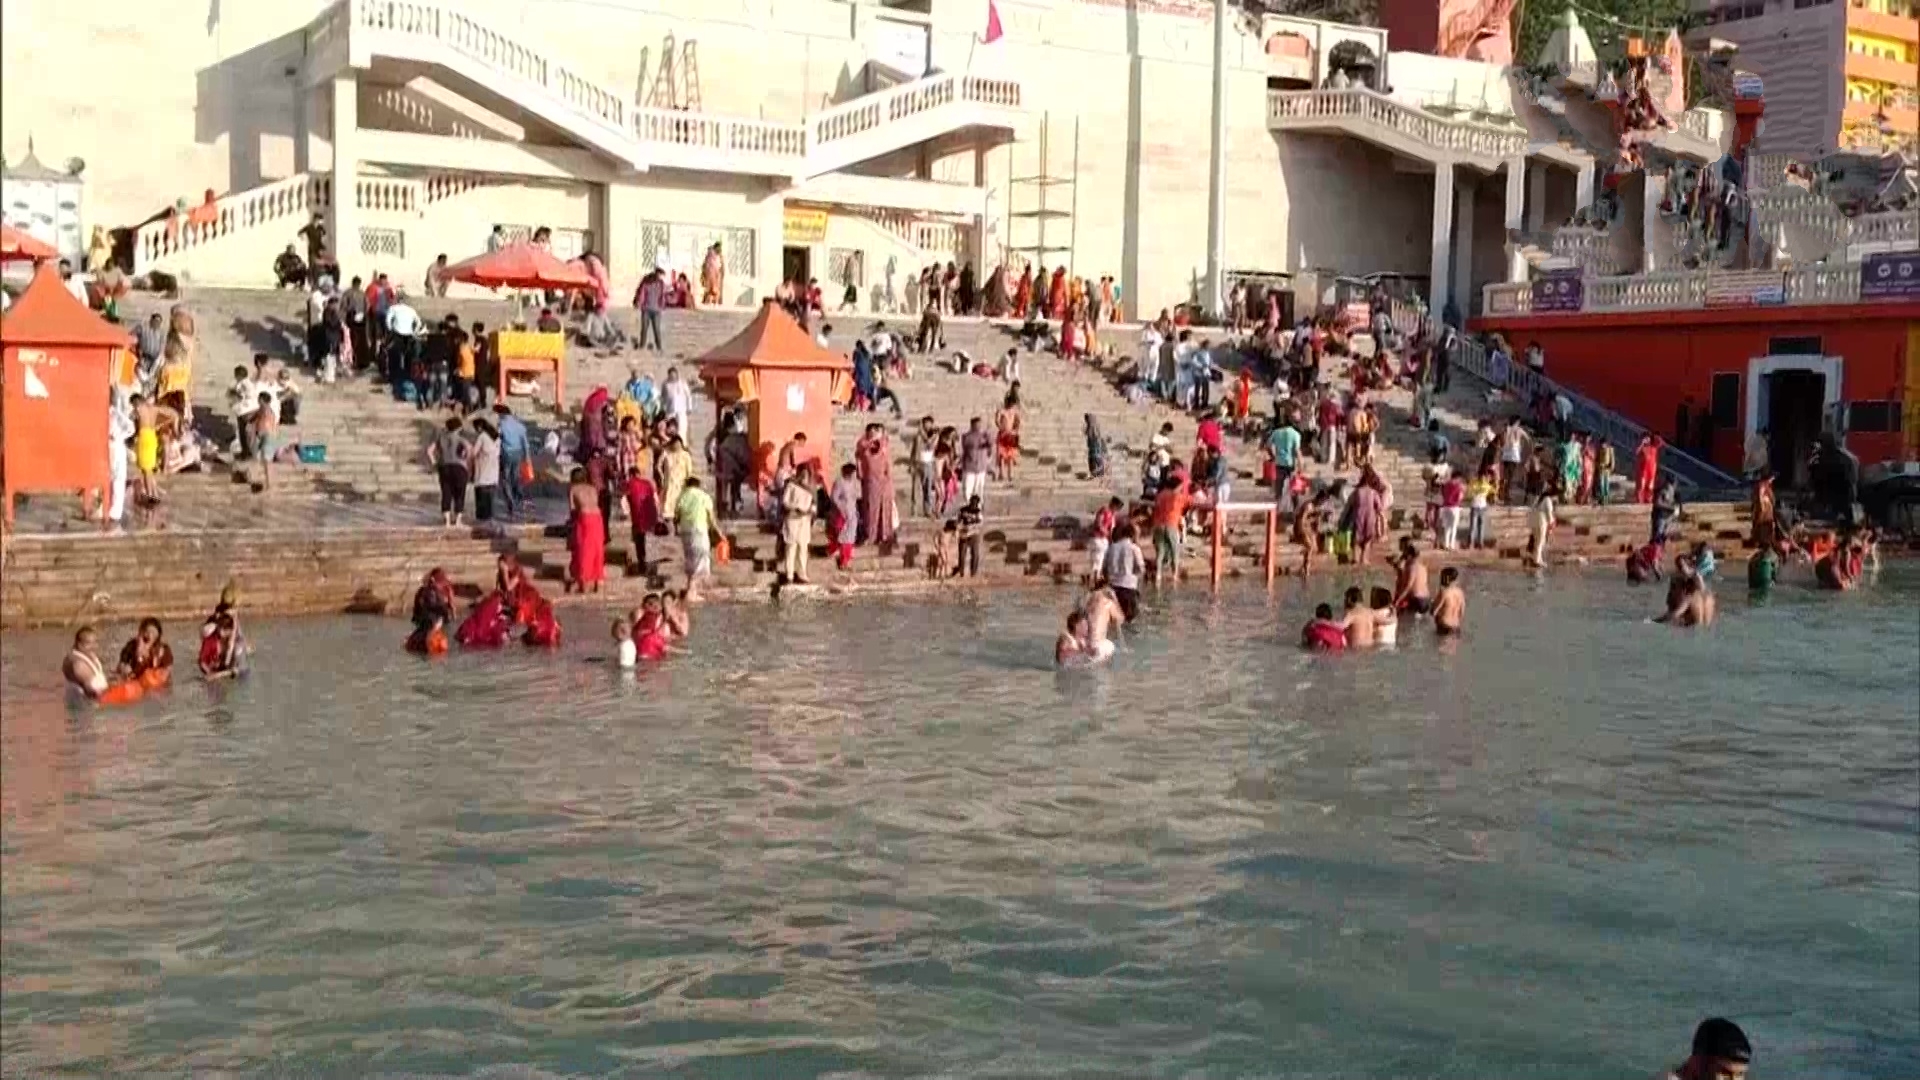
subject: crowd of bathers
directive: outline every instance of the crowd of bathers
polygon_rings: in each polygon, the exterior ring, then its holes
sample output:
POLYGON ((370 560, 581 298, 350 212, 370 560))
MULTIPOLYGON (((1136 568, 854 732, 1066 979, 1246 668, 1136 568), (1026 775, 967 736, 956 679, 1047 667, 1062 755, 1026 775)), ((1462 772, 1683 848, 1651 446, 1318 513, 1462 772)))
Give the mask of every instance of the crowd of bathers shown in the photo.
MULTIPOLYGON (((447 629, 456 615, 455 585, 443 568, 431 570, 414 593, 411 611, 412 631, 405 643, 406 651, 432 657, 447 653, 454 643, 465 649, 498 649, 515 639, 532 648, 556 648, 562 643, 562 631, 551 601, 536 588, 514 555, 504 553, 497 558, 495 585, 472 606, 448 637, 447 629)), ((612 633, 620 666, 632 667, 640 660, 661 660, 671 651, 673 642, 686 638, 690 625, 690 603, 686 589, 647 594, 638 609, 614 621, 612 633)))
MULTIPOLYGON (((163 624, 156 616, 142 618, 133 637, 125 643, 111 669, 99 654, 100 633, 93 625, 80 626, 62 666, 63 679, 71 692, 85 699, 108 704, 128 703, 170 686, 175 659, 171 645, 166 641, 163 624)), ((222 593, 218 605, 201 623, 197 667, 203 678, 213 681, 237 677, 245 673, 248 647, 238 625, 235 590, 230 584, 222 593)))

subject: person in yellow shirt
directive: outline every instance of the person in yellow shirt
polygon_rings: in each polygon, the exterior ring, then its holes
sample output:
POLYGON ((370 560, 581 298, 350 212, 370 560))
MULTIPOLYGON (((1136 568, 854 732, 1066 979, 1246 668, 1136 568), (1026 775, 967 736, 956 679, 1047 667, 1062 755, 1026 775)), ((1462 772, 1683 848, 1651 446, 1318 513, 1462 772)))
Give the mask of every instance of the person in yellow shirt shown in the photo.
POLYGON ((1468 548, 1476 550, 1485 546, 1489 541, 1487 525, 1488 510, 1495 488, 1491 472, 1483 468, 1467 486, 1469 525, 1468 548))
POLYGON ((454 332, 455 342, 455 367, 452 388, 453 399, 465 413, 470 413, 479 406, 476 385, 477 362, 473 339, 466 331, 456 328, 454 332))

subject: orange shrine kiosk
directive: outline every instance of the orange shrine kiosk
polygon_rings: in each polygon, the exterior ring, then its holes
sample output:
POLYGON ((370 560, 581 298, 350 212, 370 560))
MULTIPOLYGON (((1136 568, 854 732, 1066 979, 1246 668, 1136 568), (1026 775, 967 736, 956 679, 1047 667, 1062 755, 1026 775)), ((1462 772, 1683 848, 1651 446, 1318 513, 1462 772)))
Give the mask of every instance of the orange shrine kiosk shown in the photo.
POLYGON ((109 483, 109 409, 114 357, 129 344, 129 333, 103 320, 68 292, 52 264, 43 262, 28 288, 0 321, 0 374, 4 379, 4 393, 0 397, 0 496, 8 524, 13 520, 15 494, 105 489, 109 483))
POLYGON ((748 437, 757 474, 770 477, 778 450, 796 434, 805 433, 810 456, 823 479, 832 461, 833 405, 849 401, 852 391, 852 360, 819 345, 795 320, 769 299, 746 329, 698 359, 700 378, 709 385, 720 410, 740 402, 748 403, 748 437))

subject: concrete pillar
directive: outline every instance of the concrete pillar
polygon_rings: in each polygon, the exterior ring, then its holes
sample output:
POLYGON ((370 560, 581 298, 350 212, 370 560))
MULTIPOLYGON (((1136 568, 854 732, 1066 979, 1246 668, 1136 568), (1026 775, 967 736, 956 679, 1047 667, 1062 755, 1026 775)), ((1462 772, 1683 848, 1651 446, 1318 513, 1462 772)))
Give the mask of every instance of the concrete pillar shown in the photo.
MULTIPOLYGON (((334 78, 331 85, 331 130, 332 134, 331 205, 328 233, 335 257, 341 266, 342 281, 349 281, 355 276, 370 277, 374 270, 361 250, 360 219, 356 188, 358 166, 357 77, 350 71, 334 78)), ((385 268, 398 282, 403 266, 385 268)))
POLYGON ((1533 168, 1527 178, 1527 194, 1526 227, 1527 231, 1537 234, 1544 230, 1547 198, 1547 169, 1543 163, 1542 167, 1533 168))
POLYGON ((632 296, 651 261, 653 253, 642 252, 639 225, 644 199, 643 189, 636 183, 621 178, 598 186, 597 211, 595 225, 599 233, 597 243, 606 262, 611 293, 616 299, 632 296))
POLYGON ((1226 53, 1230 12, 1227 0, 1214 0, 1214 39, 1212 65, 1212 128, 1210 144, 1209 205, 1207 243, 1206 280, 1202 300, 1209 312, 1217 314, 1225 310, 1224 263, 1224 246, 1226 187, 1225 151, 1227 138, 1226 53))
POLYGON ((293 83, 293 172, 297 174, 310 172, 311 168, 311 132, 310 113, 313 97, 304 81, 297 79, 293 83))
POLYGON ((1595 165, 1591 160, 1582 165, 1578 175, 1576 193, 1576 210, 1584 209, 1593 203, 1595 191, 1595 165))
POLYGON ((1454 249, 1453 254, 1452 297, 1463 319, 1472 313, 1473 285, 1473 252, 1476 186, 1470 178, 1456 184, 1454 249))
MULTIPOLYGON (((753 291, 755 301, 773 297, 781 279, 784 238, 784 186, 773 182, 761 205, 756 243, 753 291)), ((741 299, 741 291, 729 280, 728 290, 730 303, 741 299)), ((870 272, 884 273, 884 264, 879 268, 870 268, 870 272)))
MULTIPOLYGON (((1504 226, 1506 233, 1506 264, 1504 280, 1510 283, 1527 280, 1527 264, 1515 239, 1526 218, 1526 200, 1529 176, 1527 159, 1523 156, 1510 159, 1505 168, 1505 205, 1504 226)), ((1544 175, 1544 168, 1535 168, 1535 181, 1544 175)))
POLYGON ((1669 249, 1669 245, 1660 243, 1663 226, 1659 211, 1660 205, 1666 192, 1667 176, 1643 169, 1643 194, 1641 211, 1642 255, 1641 266, 1644 272, 1652 272, 1667 268, 1659 264, 1669 249))
POLYGON ((1444 312, 1451 294, 1450 264, 1452 220, 1455 206, 1453 167, 1449 161, 1436 165, 1433 191, 1429 299, 1430 310, 1434 317, 1440 317, 1444 312))

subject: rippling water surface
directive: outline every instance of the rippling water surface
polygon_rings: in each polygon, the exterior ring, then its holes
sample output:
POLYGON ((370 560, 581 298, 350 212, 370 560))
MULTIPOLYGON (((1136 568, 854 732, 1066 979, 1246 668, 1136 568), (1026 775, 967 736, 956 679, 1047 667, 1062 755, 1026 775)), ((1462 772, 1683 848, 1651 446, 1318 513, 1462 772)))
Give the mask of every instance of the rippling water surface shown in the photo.
POLYGON ((1725 588, 1721 624, 1701 634, 1639 624, 1659 597, 1607 580, 1482 578, 1469 637, 1449 651, 1414 631, 1398 653, 1312 659, 1287 646, 1314 595, 1186 594, 1153 609, 1110 670, 1059 676, 1043 665, 1065 594, 700 611, 693 655, 632 677, 599 666, 604 620, 575 611, 562 655, 405 657, 396 622, 340 619, 254 623, 256 674, 223 692, 191 683, 135 708, 72 713, 57 692, 63 637, 8 634, 4 647, 4 929, 0 962, 6 1072, 364 1075, 469 1072, 509 1064, 558 1075, 1103 1077, 1354 1076, 1645 1076, 1678 1061, 1697 1019, 1726 1013, 1747 1027, 1766 1077, 1920 1076, 1920 616, 1920 576, 1890 572, 1874 592, 1837 598, 1787 587, 1761 607, 1725 588))

